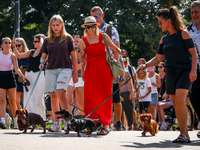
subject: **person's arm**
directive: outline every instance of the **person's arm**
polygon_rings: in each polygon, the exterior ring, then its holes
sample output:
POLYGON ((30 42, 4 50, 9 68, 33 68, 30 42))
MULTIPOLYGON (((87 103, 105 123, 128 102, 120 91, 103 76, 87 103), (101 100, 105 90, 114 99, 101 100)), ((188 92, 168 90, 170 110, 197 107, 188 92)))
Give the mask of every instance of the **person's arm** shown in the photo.
MULTIPOLYGON (((190 82, 192 82, 196 80, 197 76, 197 62, 198 58, 197 51, 195 47, 191 47, 193 48, 188 48, 190 55, 191 53, 192 62, 192 66, 191 71, 189 75, 190 82)), ((192 39, 189 33, 185 30, 183 30, 182 33, 182 37, 184 40, 191 39, 192 39)))
POLYGON ((78 82, 78 76, 77 67, 77 63, 76 50, 73 50, 69 53, 71 53, 72 62, 74 74, 73 77, 73 82, 76 83, 78 82))
POLYGON ((11 57, 11 58, 13 65, 14 68, 16 73, 17 73, 25 82, 26 78, 21 71, 18 66, 18 64, 16 56, 12 54, 11 57))
POLYGON ((82 66, 81 64, 81 76, 84 81, 84 71, 86 63, 86 61, 87 57, 86 59, 87 55, 85 53, 85 48, 86 46, 83 40, 80 40, 79 47, 80 45, 81 53, 78 53, 78 57, 80 62, 81 62, 82 66))
MULTIPOLYGON (((132 80, 129 80, 128 83, 128 88, 130 92, 129 100, 130 99, 131 101, 134 97, 134 91, 132 83, 132 80)), ((126 79, 132 78, 131 77, 131 76, 129 72, 125 72, 126 79)))
POLYGON ((142 99, 149 95, 151 92, 151 87, 148 87, 148 92, 143 96, 139 97, 139 99, 142 99))
POLYGON ((119 55, 125 56, 127 54, 126 50, 122 50, 113 43, 109 36, 105 33, 104 33, 109 47, 116 53, 119 55))
POLYGON ((45 62, 47 55, 46 53, 42 53, 40 60, 40 62, 39 69, 44 68, 44 65, 46 61, 45 62))
POLYGON ((160 88, 161 84, 160 78, 158 74, 156 74, 156 83, 151 82, 152 85, 158 88, 160 88))

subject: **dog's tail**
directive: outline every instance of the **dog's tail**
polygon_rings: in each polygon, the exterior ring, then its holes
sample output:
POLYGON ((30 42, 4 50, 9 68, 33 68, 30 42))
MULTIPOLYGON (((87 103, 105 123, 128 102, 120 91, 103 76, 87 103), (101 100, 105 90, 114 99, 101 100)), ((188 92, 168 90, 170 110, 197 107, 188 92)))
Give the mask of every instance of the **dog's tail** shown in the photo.
POLYGON ((100 119, 100 115, 99 118, 92 121, 99 121, 100 119))

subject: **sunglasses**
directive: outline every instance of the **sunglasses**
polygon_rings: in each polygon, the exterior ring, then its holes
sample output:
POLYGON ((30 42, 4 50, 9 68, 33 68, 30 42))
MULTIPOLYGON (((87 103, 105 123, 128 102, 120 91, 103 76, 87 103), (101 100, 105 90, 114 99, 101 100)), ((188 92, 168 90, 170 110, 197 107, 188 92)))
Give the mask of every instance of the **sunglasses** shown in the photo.
POLYGON ((163 68, 163 66, 158 66, 158 68, 163 68))
POLYGON ((11 42, 9 42, 5 41, 5 44, 11 44, 11 42))
POLYGON ((21 47, 22 44, 17 44, 19 45, 14 45, 17 47, 21 47))
POLYGON ((93 17, 98 18, 103 14, 97 14, 99 15, 97 15, 93 17))
POLYGON ((41 41, 33 41, 33 43, 36 43, 41 41))
POLYGON ((92 28, 96 28, 96 25, 92 25, 90 26, 86 25, 85 28, 88 29, 92 28))

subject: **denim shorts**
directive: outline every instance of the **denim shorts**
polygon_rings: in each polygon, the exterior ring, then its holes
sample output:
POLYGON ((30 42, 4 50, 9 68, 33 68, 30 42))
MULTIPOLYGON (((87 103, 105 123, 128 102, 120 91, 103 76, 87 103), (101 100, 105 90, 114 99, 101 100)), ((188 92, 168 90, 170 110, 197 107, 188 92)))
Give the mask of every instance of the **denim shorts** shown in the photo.
POLYGON ((57 89, 64 89, 66 92, 67 88, 67 87, 71 79, 72 73, 72 69, 66 68, 62 69, 64 68, 60 68, 56 69, 50 69, 52 70, 48 69, 46 70, 45 79, 45 93, 54 92, 56 92, 57 89))
POLYGON ((151 93, 151 101, 149 105, 150 107, 152 105, 157 106, 158 98, 158 93, 151 93))

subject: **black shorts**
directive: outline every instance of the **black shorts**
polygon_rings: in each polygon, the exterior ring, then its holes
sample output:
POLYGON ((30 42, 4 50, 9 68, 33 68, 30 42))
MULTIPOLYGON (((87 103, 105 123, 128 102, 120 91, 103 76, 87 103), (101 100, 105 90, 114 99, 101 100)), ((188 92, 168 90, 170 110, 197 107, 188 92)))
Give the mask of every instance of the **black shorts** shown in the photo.
POLYGON ((113 103, 119 103, 120 101, 120 90, 117 89, 119 89, 119 85, 120 84, 117 83, 113 84, 113 93, 117 90, 118 90, 113 96, 113 103))
POLYGON ((185 89, 190 90, 192 84, 189 79, 189 75, 191 70, 182 69, 172 68, 166 68, 166 90, 167 94, 173 94, 174 96, 176 89, 185 89))
POLYGON ((147 114, 148 112, 148 107, 150 102, 139 102, 139 112, 141 115, 142 111, 142 110, 146 111, 147 114))
POLYGON ((0 71, 0 88, 5 89, 15 88, 16 86, 15 78, 13 72, 11 71, 0 71))

